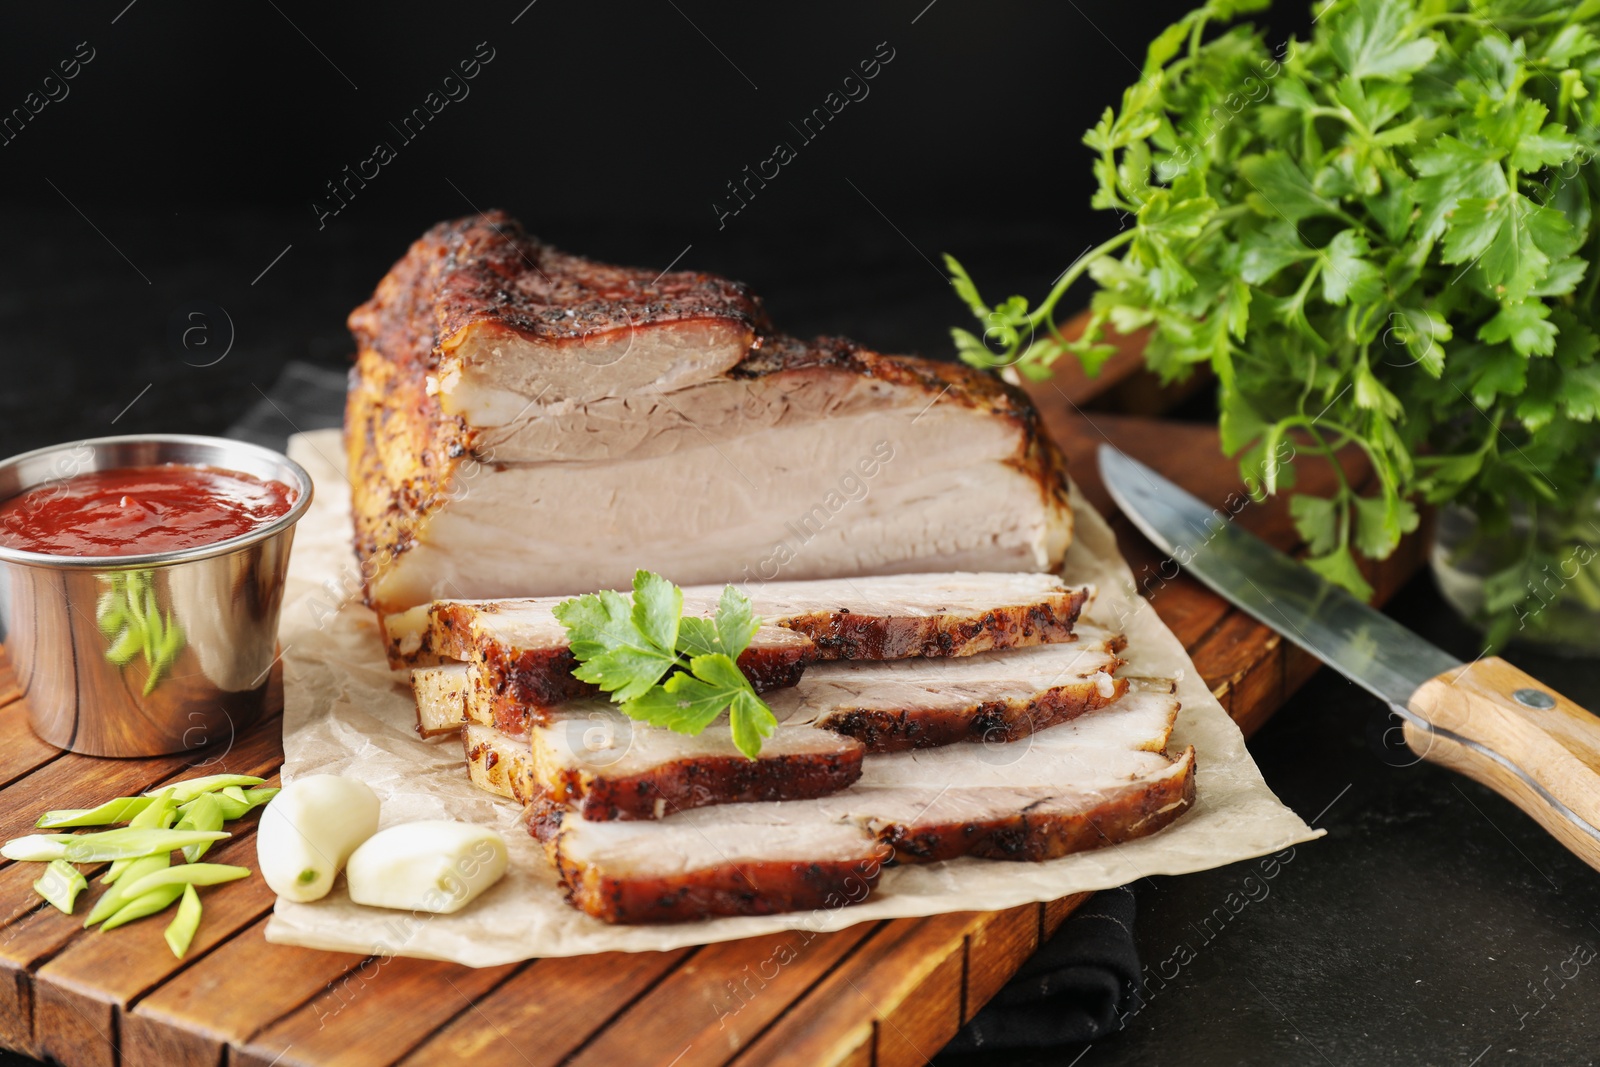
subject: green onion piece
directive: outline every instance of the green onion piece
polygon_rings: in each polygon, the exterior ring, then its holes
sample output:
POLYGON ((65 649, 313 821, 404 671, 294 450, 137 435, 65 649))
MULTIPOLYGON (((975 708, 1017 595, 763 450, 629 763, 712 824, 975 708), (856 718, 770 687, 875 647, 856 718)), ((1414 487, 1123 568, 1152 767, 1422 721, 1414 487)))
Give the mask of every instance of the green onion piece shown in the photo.
POLYGON ((132 898, 125 890, 140 878, 164 869, 170 865, 170 853, 162 853, 127 861, 121 881, 101 896, 90 911, 84 923, 85 928, 102 921, 113 915, 132 898))
POLYGON ((105 825, 127 822, 154 803, 154 798, 146 796, 117 798, 91 809, 65 809, 46 812, 35 825, 40 828, 83 827, 105 825))
MULTIPOLYGON (((130 821, 129 828, 165 829, 171 826, 176 813, 176 808, 172 801, 172 788, 162 789, 153 799, 153 802, 130 821)), ((131 860, 123 859, 113 862, 101 880, 103 884, 113 884, 121 877, 131 860)))
POLYGON ((102 931, 113 929, 128 922, 149 916, 163 910, 183 894, 183 886, 170 885, 162 887, 144 895, 132 899, 101 925, 102 931))
POLYGON ((247 877, 251 872, 249 868, 210 863, 195 863, 176 866, 153 872, 129 884, 125 892, 126 898, 131 900, 164 886, 180 885, 214 885, 247 877))
POLYGON ((172 787, 174 801, 180 805, 191 801, 201 794, 222 790, 229 786, 253 786, 262 784, 266 779, 253 776, 233 774, 217 774, 174 783, 172 787))
POLYGON ((244 791, 251 808, 262 806, 268 803, 282 791, 280 787, 261 787, 244 791))
POLYGON ((33 883, 33 887, 40 896, 67 915, 72 913, 76 898, 87 886, 87 880, 77 868, 60 859, 50 861, 43 876, 33 883))
POLYGON ((173 920, 165 932, 165 940, 177 958, 183 959, 201 920, 202 909, 198 894, 193 885, 184 886, 182 899, 173 920))
POLYGON ((176 811, 176 805, 172 798, 174 790, 170 787, 144 794, 153 801, 129 821, 129 828, 154 828, 163 829, 170 826, 176 811))
POLYGON ((75 836, 63 844, 63 858, 71 862, 99 862, 147 856, 160 852, 168 852, 185 846, 230 837, 230 833, 219 831, 210 832, 131 827, 91 834, 75 836))
POLYGON ((122 596, 114 589, 102 593, 97 600, 96 619, 103 636, 109 640, 118 634, 128 617, 122 596))
POLYGON ((107 650, 105 654, 106 659, 119 667, 127 665, 142 649, 144 642, 143 628, 135 620, 130 620, 129 624, 107 650))
MULTIPOLYGON (((201 795, 184 807, 184 817, 177 823, 175 829, 209 831, 221 830, 224 820, 224 812, 216 794, 207 793, 201 795)), ((210 848, 210 842, 184 847, 183 853, 187 862, 194 863, 210 848)))
POLYGON ((0 849, 0 855, 7 859, 30 862, 48 862, 66 858, 66 843, 76 840, 75 835, 65 834, 33 834, 7 841, 0 849))

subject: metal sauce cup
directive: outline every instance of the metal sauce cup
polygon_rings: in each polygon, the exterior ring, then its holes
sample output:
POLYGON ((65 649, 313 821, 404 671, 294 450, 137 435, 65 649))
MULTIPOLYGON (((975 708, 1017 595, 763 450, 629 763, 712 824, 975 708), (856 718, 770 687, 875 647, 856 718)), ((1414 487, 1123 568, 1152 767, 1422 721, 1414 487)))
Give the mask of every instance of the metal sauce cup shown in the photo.
POLYGON ((112 557, 56 556, 0 546, 0 622, 36 735, 58 747, 93 756, 140 757, 181 752, 229 740, 263 716, 294 525, 306 511, 314 491, 308 472, 285 456, 246 442, 190 435, 112 436, 40 449, 0 462, 0 501, 86 472, 173 463, 223 468, 288 485, 296 494, 288 513, 266 526, 226 541, 176 551, 112 557))

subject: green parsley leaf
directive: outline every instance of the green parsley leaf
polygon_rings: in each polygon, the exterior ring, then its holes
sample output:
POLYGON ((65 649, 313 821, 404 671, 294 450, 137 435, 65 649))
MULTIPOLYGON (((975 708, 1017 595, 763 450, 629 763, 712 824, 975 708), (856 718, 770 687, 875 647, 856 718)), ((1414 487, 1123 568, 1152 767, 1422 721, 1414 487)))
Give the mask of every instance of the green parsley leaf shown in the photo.
POLYGON ((730 585, 723 589, 714 618, 682 617, 683 591, 657 574, 642 570, 636 572, 631 598, 611 590, 561 601, 554 613, 567 632, 574 657, 579 661, 573 676, 598 686, 632 718, 682 733, 699 734, 727 711, 733 740, 742 753, 754 760, 764 739, 774 732, 778 721, 737 665, 737 657, 748 647, 760 625, 749 598, 730 585))

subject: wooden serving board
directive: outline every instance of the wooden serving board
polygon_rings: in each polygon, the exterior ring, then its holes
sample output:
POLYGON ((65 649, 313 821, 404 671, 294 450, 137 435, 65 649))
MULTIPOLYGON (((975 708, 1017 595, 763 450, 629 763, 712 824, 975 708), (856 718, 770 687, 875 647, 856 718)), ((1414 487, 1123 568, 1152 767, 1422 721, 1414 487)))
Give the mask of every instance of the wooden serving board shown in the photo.
MULTIPOLYGON (((175 960, 162 940, 163 920, 136 923, 106 934, 81 930, 81 922, 45 904, 31 891, 36 865, 0 862, 0 1045, 75 1067, 503 1064, 704 1067, 715 1065, 913 1065, 925 1063, 968 1021, 1087 895, 1010 909, 866 923, 830 934, 783 933, 694 949, 542 960, 486 969, 401 958, 383 959, 270 945, 261 933, 274 899, 259 876, 205 890, 204 920, 185 960, 175 960)), ((1258 728, 1317 667, 1317 663, 1169 566, 1113 509, 1095 472, 1094 449, 1108 440, 1226 510, 1240 486, 1233 464, 1219 455, 1214 428, 1088 409, 1114 395, 1123 409, 1165 406, 1174 396, 1138 376, 1131 344, 1096 381, 1067 373, 1033 391, 1051 431, 1071 458, 1072 476, 1115 527, 1123 551, 1158 613, 1185 644, 1214 693, 1247 734, 1258 728)), ((251 773, 274 779, 282 761, 280 722, 272 718, 196 769, 194 756, 107 761, 57 752, 33 737, 26 723, 26 701, 0 651, 0 839, 22 835, 46 808, 93 805, 198 773, 251 773)), ((1286 550, 1298 541, 1282 502, 1242 509, 1237 520, 1286 550)), ((1384 598, 1421 565, 1419 538, 1368 574, 1384 598)), ((253 820, 245 820, 234 838, 207 858, 254 867, 253 820)), ((1328 488, 1333 474, 1308 468, 1300 477, 1310 492, 1328 488)))

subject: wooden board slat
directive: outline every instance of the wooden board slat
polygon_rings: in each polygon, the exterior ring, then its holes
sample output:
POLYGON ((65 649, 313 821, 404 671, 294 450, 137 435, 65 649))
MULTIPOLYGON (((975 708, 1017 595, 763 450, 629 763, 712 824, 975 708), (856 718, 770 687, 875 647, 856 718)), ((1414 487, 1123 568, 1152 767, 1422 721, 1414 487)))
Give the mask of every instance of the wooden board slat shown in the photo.
POLYGON ((523 963, 476 969, 435 961, 392 957, 375 959, 343 979, 230 1054, 229 1063, 241 1067, 289 1067, 336 1063, 344 1067, 389 1067, 435 1031, 463 1013, 472 1014, 472 1004, 521 967, 523 963))
POLYGON ((406 1067, 464 1064, 518 1065, 522 1067, 557 1067, 575 1054, 639 997, 697 953, 682 949, 669 952, 613 953, 536 961, 487 995, 415 1049, 401 1062, 406 1067))
POLYGON ((570 1061, 571 1067, 654 1067, 664 1061, 683 1067, 717 1067, 726 1062, 876 930, 878 924, 863 924, 830 935, 796 931, 707 946, 661 981, 570 1061))
MULTIPOLYGON (((996 913, 969 913, 867 923, 829 934, 784 933, 698 949, 543 960, 482 970, 403 958, 378 959, 267 944, 261 933, 273 900, 258 877, 205 890, 205 920, 186 960, 174 960, 161 938, 164 921, 148 921, 106 934, 82 931, 76 920, 37 901, 28 864, 0 864, 0 1044, 78 1067, 361 1064, 658 1067, 787 1064, 877 1067, 923 1063, 978 1011, 1088 894, 996 913)), ((1125 339, 1099 379, 1089 379, 1064 364, 1055 382, 1030 387, 1084 494, 1107 516, 1147 601, 1188 648, 1207 684, 1248 735, 1316 669, 1315 661, 1175 570, 1112 508, 1096 473, 1094 449, 1107 439, 1181 483, 1281 549, 1293 550, 1298 542, 1283 499, 1239 507, 1239 472, 1219 452, 1214 427, 1134 418, 1125 412, 1159 410, 1182 395, 1154 385, 1139 370, 1136 340, 1125 339)), ((169 778, 223 769, 271 775, 282 761, 280 725, 275 719, 237 739, 223 761, 197 772, 182 758, 112 761, 55 753, 27 731, 25 701, 0 649, 0 836, 26 832, 42 809, 85 805, 149 788, 169 778)), ((1392 592, 1422 564, 1422 538, 1413 536, 1392 559, 1367 570, 1381 598, 1392 592)), ((251 826, 213 854, 254 866, 251 826)), ((1334 473, 1309 464, 1301 471, 1301 488, 1315 492, 1333 487, 1334 473)), ((1361 486, 1371 473, 1353 459, 1346 474, 1361 486)))
POLYGON ((376 961, 346 953, 284 948, 269 944, 262 935, 263 917, 172 978, 128 1012, 121 1013, 121 1062, 127 1067, 217 1067, 231 1047, 242 1046, 278 1018, 336 989, 346 978, 377 966, 376 961))

